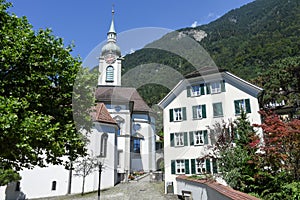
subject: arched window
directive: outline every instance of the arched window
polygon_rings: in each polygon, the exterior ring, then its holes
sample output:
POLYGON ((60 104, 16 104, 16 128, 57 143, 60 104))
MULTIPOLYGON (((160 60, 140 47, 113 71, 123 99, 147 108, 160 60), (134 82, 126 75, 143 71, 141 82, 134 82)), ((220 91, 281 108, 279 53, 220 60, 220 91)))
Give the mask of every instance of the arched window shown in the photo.
POLYGON ((52 185, 51 189, 53 190, 57 190, 56 189, 57 182, 56 181, 52 181, 52 185))
POLYGON ((108 66, 106 69, 106 82, 114 82, 114 70, 113 66, 108 66))
POLYGON ((107 145, 108 135, 107 133, 103 133, 101 137, 100 150, 100 157, 106 157, 107 149, 107 145))

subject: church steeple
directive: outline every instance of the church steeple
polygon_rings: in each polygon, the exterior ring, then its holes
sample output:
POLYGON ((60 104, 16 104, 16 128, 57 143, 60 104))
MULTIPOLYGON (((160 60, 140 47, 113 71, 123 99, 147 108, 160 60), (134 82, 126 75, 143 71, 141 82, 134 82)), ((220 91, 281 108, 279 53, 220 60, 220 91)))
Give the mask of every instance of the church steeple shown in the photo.
POLYGON ((117 39, 117 34, 115 30, 114 21, 114 16, 115 12, 113 6, 112 11, 112 18, 109 31, 108 30, 107 37, 107 43, 102 47, 101 54, 99 62, 99 70, 100 74, 98 80, 98 85, 120 86, 121 86, 121 62, 122 60, 121 55, 121 51, 119 47, 116 43, 117 39))
POLYGON ((107 34, 108 43, 109 42, 116 42, 116 35, 117 35, 115 30, 114 23, 114 11, 115 13, 114 9, 114 5, 112 8, 112 19, 109 31, 107 34))
POLYGON ((114 21, 114 13, 115 15, 114 6, 112 9, 112 18, 110 28, 107 34, 107 44, 103 46, 101 54, 103 56, 108 53, 116 55, 118 57, 122 56, 121 55, 121 52, 119 47, 116 44, 117 38, 117 34, 115 30, 114 21))

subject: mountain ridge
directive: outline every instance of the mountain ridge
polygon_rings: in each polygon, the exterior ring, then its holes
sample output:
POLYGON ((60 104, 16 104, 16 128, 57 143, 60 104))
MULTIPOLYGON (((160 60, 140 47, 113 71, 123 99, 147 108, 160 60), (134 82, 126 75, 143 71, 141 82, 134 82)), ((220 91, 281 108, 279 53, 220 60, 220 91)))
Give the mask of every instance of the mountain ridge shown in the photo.
MULTIPOLYGON (((258 77, 276 60, 300 55, 300 0, 256 0, 238 8, 230 11, 211 23, 193 28, 190 27, 179 29, 177 33, 184 33, 193 38, 198 34, 199 38, 196 38, 197 42, 206 50, 218 67, 223 68, 244 79, 250 81, 258 77)), ((123 65, 123 74, 139 65, 150 63, 156 63, 169 66, 184 75, 196 69, 186 59, 160 49, 154 49, 148 48, 152 43, 144 48, 126 56, 123 65)), ((164 96, 167 92, 166 88, 162 89, 157 85, 151 84, 142 87, 138 89, 145 100, 151 105, 155 104, 161 99, 157 98, 164 96)), ((166 43, 165 39, 168 38, 168 34, 153 43, 166 43)))

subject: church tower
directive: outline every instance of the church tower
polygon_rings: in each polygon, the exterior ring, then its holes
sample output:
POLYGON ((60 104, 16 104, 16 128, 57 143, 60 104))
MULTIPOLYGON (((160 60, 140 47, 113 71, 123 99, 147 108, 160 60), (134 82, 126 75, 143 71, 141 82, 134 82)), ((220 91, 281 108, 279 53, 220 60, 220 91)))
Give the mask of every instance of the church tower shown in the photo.
POLYGON ((112 19, 111 23, 110 28, 107 34, 107 42, 102 48, 102 49, 99 61, 99 70, 100 74, 98 80, 98 86, 121 86, 121 61, 122 61, 120 48, 116 45, 117 35, 114 25, 114 9, 112 9, 112 19))

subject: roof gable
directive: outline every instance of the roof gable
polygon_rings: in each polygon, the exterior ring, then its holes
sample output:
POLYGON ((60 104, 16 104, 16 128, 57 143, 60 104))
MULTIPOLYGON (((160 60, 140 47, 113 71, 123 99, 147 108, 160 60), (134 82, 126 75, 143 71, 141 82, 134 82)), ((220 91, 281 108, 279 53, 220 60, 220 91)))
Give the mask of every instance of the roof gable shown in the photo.
POLYGON ((186 90, 187 86, 190 86, 196 83, 206 83, 213 82, 219 80, 224 80, 228 83, 232 85, 242 91, 252 96, 257 98, 259 94, 263 89, 248 82, 224 70, 218 71, 215 69, 209 67, 205 67, 202 71, 196 71, 191 73, 186 76, 186 79, 182 80, 157 104, 161 107, 164 108, 168 106, 182 91, 186 90))
POLYGON ((97 104, 94 109, 94 112, 92 114, 93 121, 105 123, 113 124, 117 125, 116 121, 112 118, 110 114, 103 103, 97 103, 97 104))

